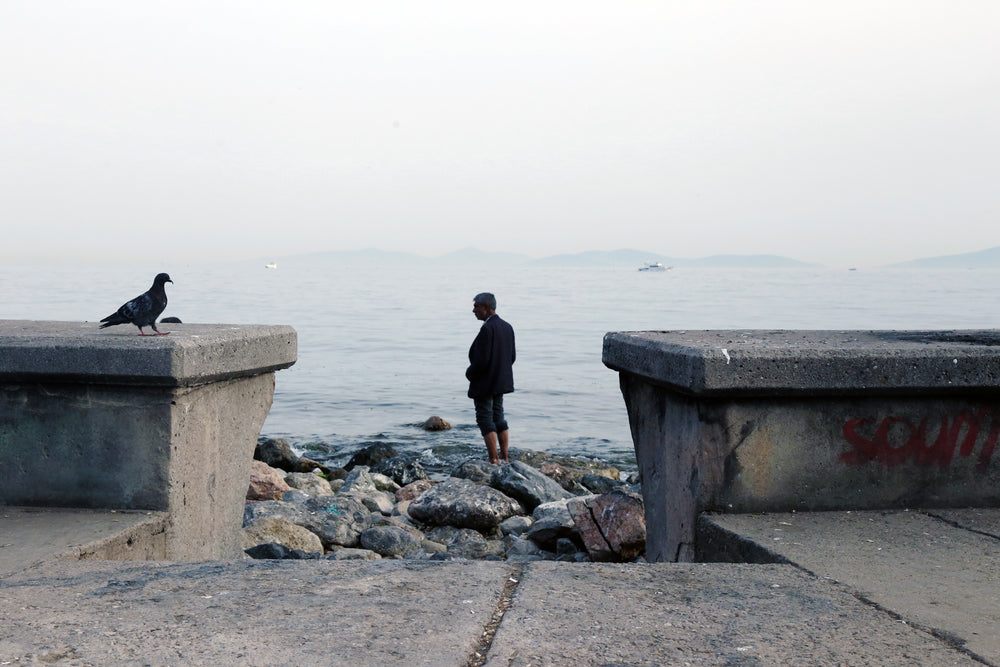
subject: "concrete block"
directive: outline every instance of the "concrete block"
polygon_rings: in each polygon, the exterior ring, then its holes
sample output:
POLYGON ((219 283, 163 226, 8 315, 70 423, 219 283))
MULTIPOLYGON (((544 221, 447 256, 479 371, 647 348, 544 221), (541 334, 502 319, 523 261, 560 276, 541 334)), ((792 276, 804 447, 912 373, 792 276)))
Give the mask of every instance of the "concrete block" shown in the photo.
POLYGON ((243 504, 255 442, 272 403, 275 370, 293 365, 296 357, 296 334, 290 327, 215 325, 172 325, 170 336, 144 337, 123 328, 120 332, 100 331, 91 323, 0 321, 0 504, 34 506, 159 510, 168 513, 165 554, 174 561, 232 557, 240 554, 243 504))
POLYGON ((642 479, 647 525, 647 558, 681 562, 694 559, 696 518, 700 511, 742 512, 980 506, 1000 506, 1000 466, 994 453, 1000 432, 1000 353, 998 332, 711 331, 614 333, 605 336, 604 363, 619 373, 642 479))

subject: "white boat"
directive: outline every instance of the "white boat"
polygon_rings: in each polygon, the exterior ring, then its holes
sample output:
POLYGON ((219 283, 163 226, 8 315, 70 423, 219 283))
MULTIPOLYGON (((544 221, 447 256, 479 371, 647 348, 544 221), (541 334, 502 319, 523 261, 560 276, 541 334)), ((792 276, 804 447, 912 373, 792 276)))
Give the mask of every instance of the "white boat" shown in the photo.
POLYGON ((642 266, 637 270, 642 271, 666 271, 671 269, 673 267, 665 266, 659 262, 648 262, 642 266))
POLYGON ((265 265, 265 268, 268 269, 275 269, 277 268, 277 264, 272 262, 265 265))

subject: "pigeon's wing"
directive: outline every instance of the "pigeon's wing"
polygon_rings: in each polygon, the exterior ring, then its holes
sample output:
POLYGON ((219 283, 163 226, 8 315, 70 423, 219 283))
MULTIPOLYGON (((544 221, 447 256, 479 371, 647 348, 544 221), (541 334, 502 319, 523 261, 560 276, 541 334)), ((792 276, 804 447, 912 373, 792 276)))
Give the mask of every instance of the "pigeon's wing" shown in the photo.
POLYGON ((101 320, 110 324, 134 323, 137 319, 141 319, 144 314, 148 314, 152 309, 153 305, 153 299, 147 292, 125 303, 114 313, 101 320))
POLYGON ((147 292, 121 306, 118 312, 131 323, 139 323, 148 318, 152 313, 154 305, 154 301, 151 295, 147 292))

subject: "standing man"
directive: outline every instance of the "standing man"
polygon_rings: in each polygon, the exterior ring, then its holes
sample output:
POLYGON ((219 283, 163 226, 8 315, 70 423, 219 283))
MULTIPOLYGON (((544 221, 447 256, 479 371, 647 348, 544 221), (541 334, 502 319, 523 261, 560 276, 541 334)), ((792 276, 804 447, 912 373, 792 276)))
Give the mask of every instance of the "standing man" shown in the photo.
POLYGON ((466 377, 470 382, 468 396, 474 400, 476 420, 485 441, 490 463, 508 462, 508 425, 504 418, 503 395, 514 391, 512 368, 516 356, 514 331, 511 325, 496 315, 496 299, 492 293, 480 293, 474 297, 473 312, 478 319, 484 322, 469 351, 470 364, 466 372, 466 377))

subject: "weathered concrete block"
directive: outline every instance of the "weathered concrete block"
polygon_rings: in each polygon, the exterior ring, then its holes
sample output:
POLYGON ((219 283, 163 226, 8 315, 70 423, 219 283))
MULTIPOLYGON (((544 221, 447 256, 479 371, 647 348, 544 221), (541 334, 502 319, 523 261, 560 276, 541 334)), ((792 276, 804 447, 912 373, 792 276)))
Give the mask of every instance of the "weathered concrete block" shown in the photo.
POLYGON ((173 325, 171 336, 141 337, 130 331, 99 330, 91 323, 0 321, 0 504, 154 510, 167 512, 166 557, 177 560, 232 557, 241 552, 242 509, 255 442, 272 403, 275 370, 293 365, 296 357, 296 334, 290 327, 217 325, 173 325))
POLYGON ((938 332, 710 331, 614 333, 605 336, 604 363, 619 372, 641 475, 647 523, 647 557, 651 560, 692 560, 696 517, 703 510, 738 512, 1000 505, 1000 467, 993 456, 1000 430, 1000 333, 992 331, 938 332))

